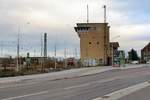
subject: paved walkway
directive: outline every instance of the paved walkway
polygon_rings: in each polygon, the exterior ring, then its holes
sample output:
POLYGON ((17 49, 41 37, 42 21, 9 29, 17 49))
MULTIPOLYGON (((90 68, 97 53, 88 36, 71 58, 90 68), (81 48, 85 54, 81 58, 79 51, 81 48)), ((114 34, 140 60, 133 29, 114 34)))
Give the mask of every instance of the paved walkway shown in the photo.
POLYGON ((149 65, 145 65, 141 64, 142 65, 126 65, 126 67, 120 67, 120 68, 118 67, 114 68, 116 67, 107 66, 103 67, 105 66, 101 67, 94 67, 84 68, 74 69, 57 72, 49 73, 42 74, 32 75, 20 76, 14 77, 0 78, 0 82, 1 84, 4 83, 8 83, 17 82, 25 80, 41 80, 45 79, 46 81, 46 79, 51 80, 55 80, 67 78, 78 77, 82 76, 95 74, 111 70, 116 69, 122 69, 137 68, 147 66, 149 65))

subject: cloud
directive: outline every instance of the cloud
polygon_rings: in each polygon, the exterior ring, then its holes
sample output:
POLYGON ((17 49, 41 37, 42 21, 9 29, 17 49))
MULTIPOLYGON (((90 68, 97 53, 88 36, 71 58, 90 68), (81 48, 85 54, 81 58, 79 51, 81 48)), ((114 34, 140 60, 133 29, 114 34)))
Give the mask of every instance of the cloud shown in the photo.
MULTIPOLYGON (((89 4, 90 12, 90 22, 103 22, 103 10, 102 6, 105 4, 104 0, 96 1, 98 0, 41 0, 0 0, 0 14, 1 12, 0 19, 1 23, 0 24, 0 35, 1 33, 0 41, 9 42, 13 41, 14 51, 16 50, 16 43, 18 31, 18 26, 21 26, 21 44, 26 50, 31 48, 30 52, 33 52, 33 49, 39 49, 38 52, 40 52, 40 48, 41 34, 48 33, 48 49, 51 56, 54 49, 54 45, 57 39, 58 51, 61 51, 61 56, 65 47, 69 49, 75 48, 79 48, 79 38, 73 28, 77 22, 86 22, 86 5, 89 4), (31 24, 26 24, 29 22, 31 24)), ((108 6, 108 21, 111 27, 111 39, 117 35, 122 36, 117 40, 120 42, 121 48, 119 49, 124 49, 127 51, 134 46, 138 51, 146 45, 149 40, 150 35, 149 34, 150 23, 149 14, 150 7, 149 6, 149 0, 112 0, 107 2, 108 6), (130 46, 129 44, 127 41, 130 41, 130 46)), ((6 43, 5 49, 11 49, 6 47, 12 44, 6 43)), ((21 50, 25 52, 25 50, 21 50)))

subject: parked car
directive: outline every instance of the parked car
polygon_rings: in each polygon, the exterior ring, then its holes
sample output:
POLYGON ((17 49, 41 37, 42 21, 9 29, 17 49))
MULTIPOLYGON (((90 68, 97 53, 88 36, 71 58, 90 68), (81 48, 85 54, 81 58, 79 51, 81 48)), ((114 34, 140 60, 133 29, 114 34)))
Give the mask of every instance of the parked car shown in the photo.
POLYGON ((132 61, 131 64, 139 64, 139 61, 132 61))
POLYGON ((70 66, 74 66, 75 64, 75 58, 68 58, 67 61, 67 65, 70 66))
POLYGON ((146 62, 148 63, 146 64, 150 64, 150 60, 146 62))

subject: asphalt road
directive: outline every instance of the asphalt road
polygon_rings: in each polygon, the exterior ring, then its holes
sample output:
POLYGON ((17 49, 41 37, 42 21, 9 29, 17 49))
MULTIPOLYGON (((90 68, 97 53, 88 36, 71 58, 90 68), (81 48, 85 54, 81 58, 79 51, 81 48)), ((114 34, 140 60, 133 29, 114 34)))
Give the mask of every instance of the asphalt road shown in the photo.
MULTIPOLYGON (((57 80, 53 81, 47 80, 37 80, 39 81, 31 80, 25 80, 21 82, 9 84, 0 84, 0 100, 93 100, 93 99, 98 97, 102 97, 105 95, 121 89, 126 88, 130 86, 150 80, 150 67, 143 67, 141 68, 133 69, 119 70, 113 69, 115 70, 108 71, 101 73, 87 76, 79 77, 68 79, 57 80)), ((128 100, 128 99, 119 99, 122 100, 128 100)), ((129 100, 133 100, 134 99, 130 99, 129 100)))
POLYGON ((120 100, 150 100, 150 86, 145 88, 130 94, 126 96, 119 99, 120 100))

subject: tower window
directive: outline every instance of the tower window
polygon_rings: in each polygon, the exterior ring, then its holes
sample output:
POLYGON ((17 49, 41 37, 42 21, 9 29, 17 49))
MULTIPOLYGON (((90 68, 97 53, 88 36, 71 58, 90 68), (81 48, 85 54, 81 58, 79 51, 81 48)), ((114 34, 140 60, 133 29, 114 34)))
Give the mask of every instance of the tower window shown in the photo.
POLYGON ((99 42, 97 42, 97 45, 99 45, 99 42))
POLYGON ((89 44, 92 44, 90 41, 89 44))

